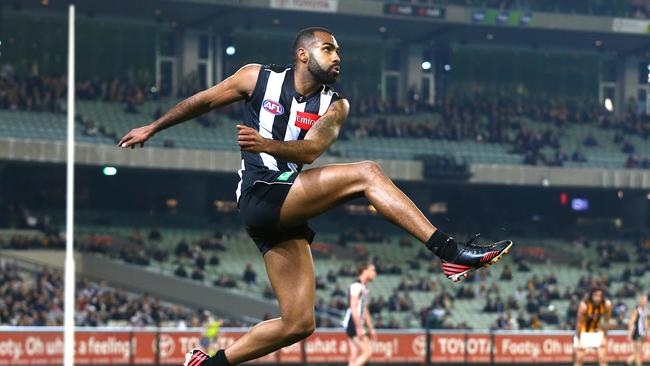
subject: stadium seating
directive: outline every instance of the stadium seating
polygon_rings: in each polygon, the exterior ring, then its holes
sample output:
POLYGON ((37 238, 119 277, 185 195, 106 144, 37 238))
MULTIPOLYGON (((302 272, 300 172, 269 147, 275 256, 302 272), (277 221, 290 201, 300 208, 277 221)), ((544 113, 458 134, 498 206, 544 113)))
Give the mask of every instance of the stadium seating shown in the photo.
MULTIPOLYGON (((428 154, 450 156, 461 162, 485 164, 508 164, 515 165, 523 163, 523 155, 510 153, 511 148, 508 144, 480 143, 468 140, 460 141, 434 140, 423 138, 388 138, 372 137, 338 141, 330 153, 349 158, 394 159, 415 159, 419 156, 428 154)), ((123 104, 82 100, 77 103, 78 114, 86 121, 92 121, 104 130, 91 137, 85 134, 83 126, 78 126, 76 137, 80 142, 114 144, 115 139, 132 128, 149 122, 158 106, 165 110, 178 101, 174 99, 165 99, 158 102, 149 101, 139 107, 139 113, 126 113, 123 104)), ((587 158, 586 162, 565 161, 564 166, 578 167, 623 168, 628 155, 620 151, 620 147, 612 142, 615 131, 602 129, 592 124, 569 124, 562 127, 559 137, 561 148, 567 154, 577 150, 583 151, 587 158), (597 147, 584 147, 583 141, 590 134, 599 142, 597 147)), ((235 123, 224 115, 217 115, 217 127, 207 128, 196 122, 189 122, 176 127, 172 130, 163 132, 150 142, 150 146, 237 151, 235 123)), ((0 136, 35 139, 61 140, 65 138, 65 116, 61 114, 0 110, 0 136)), ((433 124, 444 123, 438 115, 432 113, 405 117, 401 116, 390 117, 397 121, 426 121, 433 124)), ((637 148, 636 155, 650 157, 650 146, 640 136, 625 136, 637 148)), ((543 131, 553 127, 547 123, 520 118, 521 127, 534 131, 543 131)), ((551 157, 554 151, 550 148, 545 148, 540 151, 551 157)))
MULTIPOLYGON (((473 299, 455 299, 444 324, 453 327, 465 325, 475 329, 485 329, 494 326, 499 313, 484 313, 483 309, 487 297, 494 299, 500 297, 504 303, 519 287, 527 289, 532 278, 536 276, 540 279, 553 275, 557 280, 557 289, 562 298, 550 302, 559 319, 559 324, 552 325, 546 324, 545 328, 567 328, 567 312, 571 307, 569 299, 564 294, 574 292, 578 287, 578 279, 586 273, 583 265, 567 261, 566 258, 584 258, 585 262, 598 263, 599 255, 593 248, 582 248, 566 241, 546 239, 515 238, 519 248, 542 248, 548 256, 531 266, 531 272, 518 272, 509 257, 494 269, 477 275, 463 285, 478 293, 479 288, 491 289, 486 298, 478 295, 473 299), (513 279, 508 281, 497 281, 506 264, 512 268, 513 279)), ((380 274, 369 287, 374 299, 382 297, 387 301, 404 279, 418 280, 422 278, 433 281, 434 291, 398 291, 402 297, 406 295, 413 301, 413 307, 409 311, 391 312, 385 309, 374 317, 387 325, 393 318, 402 327, 417 327, 421 325, 420 311, 430 306, 436 297, 444 293, 450 294, 453 299, 460 286, 447 281, 440 272, 438 262, 419 258, 420 269, 415 270, 409 267, 408 261, 417 260, 420 247, 415 244, 409 247, 400 246, 397 237, 391 237, 390 241, 374 243, 364 242, 349 242, 348 247, 353 248, 360 244, 366 249, 369 258, 377 258, 381 263, 397 265, 401 270, 400 274, 380 274)), ((220 264, 216 266, 206 265, 204 284, 211 287, 214 280, 221 277, 227 277, 235 280, 237 285, 232 291, 255 293, 262 296, 269 286, 263 262, 256 248, 244 233, 233 227, 225 231, 221 243, 226 247, 224 251, 204 250, 198 252, 207 259, 215 253, 220 259, 220 264), (249 286, 242 281, 243 270, 249 262, 257 275, 257 283, 249 286)), ((344 292, 355 277, 338 275, 341 267, 354 268, 355 258, 328 257, 316 259, 316 272, 326 287, 316 292, 326 306, 330 305, 332 291, 337 284, 344 292), (325 279, 330 270, 337 274, 336 283, 328 283, 325 279)), ((173 229, 156 229, 161 233, 162 241, 144 240, 144 248, 162 248, 172 253, 182 239, 192 246, 193 242, 213 236, 213 231, 197 228, 177 228, 173 229)), ((194 258, 181 258, 171 255, 167 260, 160 262, 152 261, 149 266, 152 270, 171 276, 180 265, 185 267, 189 275, 194 267, 194 258)), ((593 275, 598 276, 602 272, 611 280, 610 293, 615 295, 624 283, 619 280, 623 271, 630 267, 630 263, 612 263, 610 267, 594 270, 593 275)), ((132 237, 134 230, 132 226, 113 227, 86 226, 79 228, 79 235, 101 233, 124 238, 132 237)), ((338 239, 336 234, 319 235, 319 241, 333 243, 338 239)), ((625 251, 633 259, 632 246, 624 242, 613 244, 625 251)), ((618 298, 630 307, 634 302, 634 297, 618 298)), ((526 300, 518 300, 519 310, 530 316, 525 310, 526 300)), ((642 283, 650 279, 650 272, 637 279, 642 283)), ((509 311, 514 317, 520 311, 509 311)), ((148 230, 142 229, 141 233, 144 237, 148 230)), ((342 302, 348 301, 342 296, 342 302)))

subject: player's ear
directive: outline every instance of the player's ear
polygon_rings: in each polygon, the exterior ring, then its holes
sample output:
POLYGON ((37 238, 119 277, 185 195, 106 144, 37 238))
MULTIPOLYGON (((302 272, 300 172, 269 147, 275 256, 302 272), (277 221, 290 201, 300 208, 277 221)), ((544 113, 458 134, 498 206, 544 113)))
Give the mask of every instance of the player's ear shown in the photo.
POLYGON ((296 56, 299 61, 302 62, 306 63, 309 59, 309 55, 306 49, 301 47, 296 50, 296 56))

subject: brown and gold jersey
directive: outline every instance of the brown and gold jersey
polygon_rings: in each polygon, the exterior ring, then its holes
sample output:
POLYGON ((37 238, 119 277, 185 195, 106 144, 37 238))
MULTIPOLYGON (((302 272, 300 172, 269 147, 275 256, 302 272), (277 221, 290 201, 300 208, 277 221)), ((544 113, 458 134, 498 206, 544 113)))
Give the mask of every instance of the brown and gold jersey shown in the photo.
POLYGON ((585 301, 586 306, 587 306, 584 317, 584 321, 581 328, 582 332, 598 332, 603 331, 604 327, 604 323, 607 319, 607 311, 605 301, 603 301, 599 304, 595 304, 590 301, 585 301))

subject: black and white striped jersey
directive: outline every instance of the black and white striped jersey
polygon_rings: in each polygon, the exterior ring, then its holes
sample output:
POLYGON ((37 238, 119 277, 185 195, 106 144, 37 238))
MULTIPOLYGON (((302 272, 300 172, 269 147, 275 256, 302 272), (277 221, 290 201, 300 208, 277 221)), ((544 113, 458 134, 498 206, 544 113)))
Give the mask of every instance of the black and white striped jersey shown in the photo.
MULTIPOLYGON (((308 96, 299 95, 295 90, 294 77, 294 65, 283 67, 275 65, 263 65, 260 70, 254 92, 246 102, 245 114, 243 123, 247 126, 258 130, 262 137, 282 141, 289 141, 302 140, 319 117, 323 115, 334 101, 341 99, 341 96, 328 86, 324 85, 316 92, 308 96)), ((302 169, 301 165, 281 160, 265 153, 254 153, 242 151, 241 169, 239 170, 240 180, 236 193, 238 202, 241 193, 253 185, 259 175, 271 171, 298 172, 302 169)))
POLYGON ((353 322, 354 318, 352 317, 351 300, 352 296, 358 297, 357 309, 359 316, 359 320, 362 326, 365 322, 365 312, 368 301, 369 295, 369 291, 365 285, 359 281, 352 283, 348 291, 348 307, 341 325, 345 328, 349 327, 349 322, 353 322))

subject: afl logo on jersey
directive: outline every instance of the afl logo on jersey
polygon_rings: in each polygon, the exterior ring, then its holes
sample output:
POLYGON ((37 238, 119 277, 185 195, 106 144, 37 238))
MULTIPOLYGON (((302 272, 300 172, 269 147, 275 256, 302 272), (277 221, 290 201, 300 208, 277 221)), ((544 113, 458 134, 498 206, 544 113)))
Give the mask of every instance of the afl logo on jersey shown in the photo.
POLYGON ((284 107, 280 104, 276 102, 269 99, 267 99, 262 102, 263 107, 266 111, 275 115, 282 115, 284 112, 284 107))

